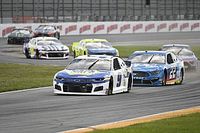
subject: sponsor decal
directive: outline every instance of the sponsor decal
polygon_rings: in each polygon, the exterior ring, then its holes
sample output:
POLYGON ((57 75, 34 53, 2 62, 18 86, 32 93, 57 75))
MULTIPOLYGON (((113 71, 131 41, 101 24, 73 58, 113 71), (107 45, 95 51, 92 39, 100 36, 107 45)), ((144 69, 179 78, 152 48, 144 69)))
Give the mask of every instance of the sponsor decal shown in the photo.
POLYGON ((74 70, 76 71, 71 70, 67 70, 67 73, 70 75, 77 75, 86 76, 93 75, 99 73, 99 71, 95 70, 89 70, 91 71, 85 70, 74 70))
POLYGON ((94 26, 93 33, 95 33, 99 31, 104 30, 105 26, 103 24, 101 25, 97 25, 95 28, 94 26))
POLYGON ((163 29, 166 29, 167 28, 167 24, 165 23, 163 23, 157 26, 157 32, 158 32, 163 29))
POLYGON ((193 29, 199 28, 200 24, 199 23, 195 23, 191 25, 191 30, 195 30, 193 29))
POLYGON ((178 23, 174 23, 170 25, 169 26, 169 31, 173 31, 171 30, 178 28, 178 23))
POLYGON ((79 33, 82 33, 86 31, 90 30, 91 26, 92 25, 84 25, 84 26, 80 28, 79 33))
POLYGON ((134 26, 133 27, 133 32, 137 31, 138 30, 143 28, 143 24, 138 24, 134 26))
POLYGON ((180 31, 181 31, 189 27, 189 23, 182 23, 184 24, 180 25, 180 31))
POLYGON ((77 25, 70 25, 72 26, 68 26, 65 30, 65 34, 67 34, 73 31, 76 31, 77 29, 77 25))
POLYGON ((114 24, 107 27, 107 33, 111 33, 110 32, 117 29, 118 27, 118 25, 116 24, 114 24))
POLYGON ((2 30, 2 35, 3 37, 10 33, 14 30, 15 27, 13 25, 12 27, 8 27, 2 30))
POLYGON ((126 30, 129 29, 130 29, 130 24, 126 24, 120 27, 120 33, 121 33, 126 30))
POLYGON ((150 30, 155 28, 155 24, 150 24, 145 27, 145 32, 149 31, 150 30))

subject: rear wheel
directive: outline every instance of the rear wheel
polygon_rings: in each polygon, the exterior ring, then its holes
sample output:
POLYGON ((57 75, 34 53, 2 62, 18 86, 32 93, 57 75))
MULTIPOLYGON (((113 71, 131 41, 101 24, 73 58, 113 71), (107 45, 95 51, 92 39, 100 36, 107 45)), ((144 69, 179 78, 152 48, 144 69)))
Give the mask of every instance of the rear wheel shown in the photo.
POLYGON ((130 75, 128 80, 127 93, 129 93, 131 89, 132 85, 132 76, 130 75))

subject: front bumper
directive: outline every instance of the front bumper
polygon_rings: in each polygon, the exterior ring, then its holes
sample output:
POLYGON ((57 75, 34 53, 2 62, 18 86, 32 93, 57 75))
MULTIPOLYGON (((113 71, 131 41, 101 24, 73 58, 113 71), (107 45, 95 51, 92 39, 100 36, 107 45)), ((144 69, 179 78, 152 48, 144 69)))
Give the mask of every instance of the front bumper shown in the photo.
POLYGON ((138 72, 133 72, 133 85, 143 85, 154 86, 158 86, 162 85, 163 80, 162 77, 164 77, 160 74, 154 75, 152 75, 147 72, 137 71, 138 72))
POLYGON ((54 89, 53 90, 55 94, 61 94, 78 95, 106 95, 107 90, 108 92, 109 85, 109 81, 101 83, 78 83, 70 82, 58 83, 57 81, 53 81, 53 85, 54 89))
POLYGON ((43 59, 65 59, 69 58, 69 52, 67 51, 39 51, 39 57, 43 59))

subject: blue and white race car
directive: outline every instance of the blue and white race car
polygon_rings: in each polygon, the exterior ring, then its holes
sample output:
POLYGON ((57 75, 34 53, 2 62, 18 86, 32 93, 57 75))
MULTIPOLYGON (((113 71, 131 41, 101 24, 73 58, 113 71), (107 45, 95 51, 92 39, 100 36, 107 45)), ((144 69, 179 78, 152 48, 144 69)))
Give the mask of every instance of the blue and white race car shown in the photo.
POLYGON ((151 85, 155 86, 158 85, 177 84, 182 84, 184 77, 185 70, 184 69, 184 65, 183 61, 177 58, 172 52, 164 51, 136 51, 130 55, 127 61, 131 61, 132 65, 133 85, 151 85))
POLYGON ((121 58, 117 57, 107 56, 103 55, 95 56, 91 56, 83 55, 85 56, 80 56, 76 58, 63 70, 55 74, 53 81, 54 93, 57 94, 62 94, 93 95, 109 95, 124 92, 129 92, 131 88, 132 85, 131 64, 130 62, 124 62, 121 58))

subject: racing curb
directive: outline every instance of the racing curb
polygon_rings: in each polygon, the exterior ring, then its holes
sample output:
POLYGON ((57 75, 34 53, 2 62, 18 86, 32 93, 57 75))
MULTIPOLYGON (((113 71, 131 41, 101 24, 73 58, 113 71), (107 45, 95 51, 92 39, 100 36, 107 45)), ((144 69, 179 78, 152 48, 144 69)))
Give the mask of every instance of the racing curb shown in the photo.
POLYGON ((94 126, 83 128, 82 128, 71 130, 60 132, 58 133, 84 133, 93 131, 98 130, 118 128, 124 127, 141 123, 149 122, 157 120, 159 120, 163 119, 176 117, 189 114, 194 113, 200 112, 200 106, 198 106, 194 107, 185 109, 178 110, 167 112, 156 114, 146 116, 142 117, 141 117, 130 119, 120 121, 109 123, 94 126))

